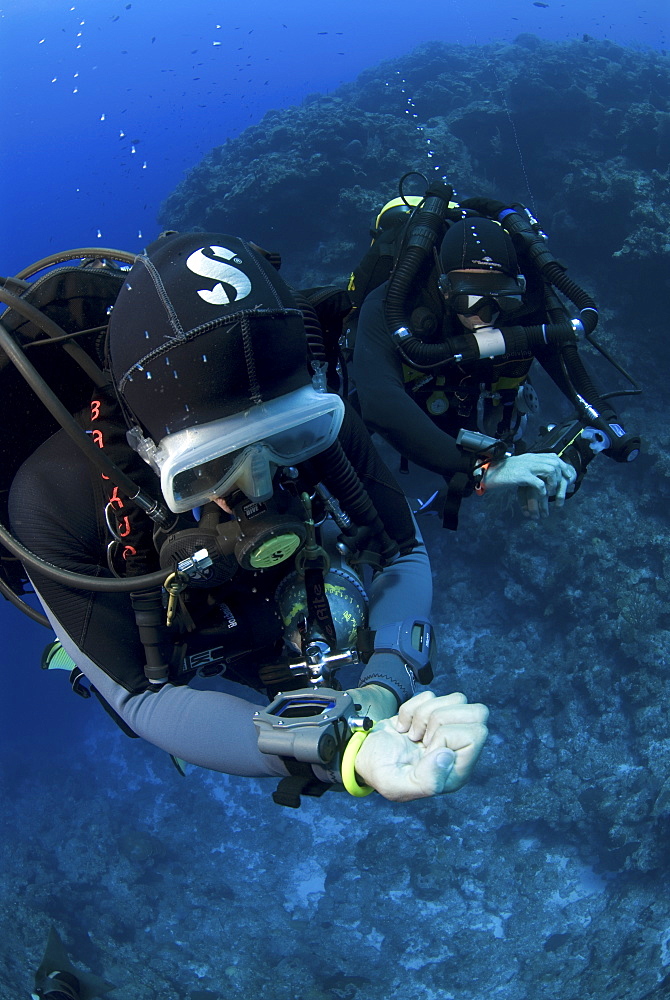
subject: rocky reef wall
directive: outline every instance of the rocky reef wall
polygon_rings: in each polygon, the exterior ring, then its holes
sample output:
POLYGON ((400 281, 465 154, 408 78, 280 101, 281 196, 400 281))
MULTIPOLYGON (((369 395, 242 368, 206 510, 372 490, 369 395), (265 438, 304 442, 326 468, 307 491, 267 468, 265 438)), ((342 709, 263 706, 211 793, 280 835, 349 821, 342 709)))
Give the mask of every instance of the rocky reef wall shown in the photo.
POLYGON ((399 176, 416 169, 429 176, 445 175, 463 198, 479 194, 530 205, 551 237, 553 249, 600 286, 621 275, 654 282, 664 275, 660 262, 670 254, 670 71, 668 59, 660 53, 629 50, 606 41, 545 42, 523 34, 511 45, 466 46, 430 43, 397 60, 382 63, 328 96, 314 94, 297 107, 269 112, 259 124, 212 150, 184 179, 161 207, 161 223, 174 228, 240 232, 283 253, 289 278, 306 284, 343 278, 364 249, 372 216, 396 192, 399 176))

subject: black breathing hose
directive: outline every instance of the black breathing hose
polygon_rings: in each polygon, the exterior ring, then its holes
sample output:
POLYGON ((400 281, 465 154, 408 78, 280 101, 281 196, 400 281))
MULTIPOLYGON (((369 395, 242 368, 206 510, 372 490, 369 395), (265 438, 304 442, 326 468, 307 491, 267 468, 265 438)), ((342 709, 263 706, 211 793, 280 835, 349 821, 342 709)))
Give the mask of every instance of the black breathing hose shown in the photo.
POLYGON ((313 467, 318 470, 319 477, 335 495, 339 503, 356 525, 366 528, 379 538, 382 548, 382 556, 386 561, 398 553, 398 546, 389 536, 371 498, 365 489, 339 441, 337 441, 327 449, 310 461, 313 467))
POLYGON ((167 571, 162 570, 136 577, 120 578, 92 576, 65 570, 41 558, 21 544, 4 526, 0 525, 0 542, 30 570, 64 586, 80 590, 87 590, 95 592, 128 592, 148 589, 161 585, 165 582, 167 571))
POLYGON ((389 283, 385 303, 385 316, 388 327, 392 333, 405 326, 405 303, 409 289, 419 269, 443 234, 450 201, 453 195, 453 188, 439 182, 428 189, 425 196, 425 200, 413 223, 406 246, 397 264, 389 283))

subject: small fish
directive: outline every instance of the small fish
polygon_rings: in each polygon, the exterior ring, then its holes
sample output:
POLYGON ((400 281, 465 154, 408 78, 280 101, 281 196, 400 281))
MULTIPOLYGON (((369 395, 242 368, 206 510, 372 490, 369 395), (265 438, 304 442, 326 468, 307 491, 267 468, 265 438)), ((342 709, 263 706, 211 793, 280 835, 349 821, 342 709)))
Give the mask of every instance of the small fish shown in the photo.
POLYGON ((541 2, 541 0, 534 0, 533 5, 537 7, 543 8, 547 8, 551 5, 547 4, 549 3, 541 2))

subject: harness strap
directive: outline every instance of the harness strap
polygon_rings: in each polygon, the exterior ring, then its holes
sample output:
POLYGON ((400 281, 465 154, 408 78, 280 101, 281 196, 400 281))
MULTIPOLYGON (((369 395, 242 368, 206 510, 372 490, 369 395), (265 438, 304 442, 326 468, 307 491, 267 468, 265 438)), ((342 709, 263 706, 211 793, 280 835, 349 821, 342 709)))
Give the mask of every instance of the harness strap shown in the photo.
MULTIPOLYGON (((136 576, 158 569, 157 557, 152 540, 153 523, 137 505, 129 501, 107 477, 102 475, 103 489, 107 499, 105 518, 111 537, 108 549, 108 562, 110 570, 117 576, 136 576)), ((90 406, 90 433, 94 443, 106 452, 111 459, 124 470, 134 475, 140 486, 147 475, 148 469, 141 458, 131 451, 125 436, 125 427, 115 395, 111 387, 95 390, 90 406)))
POLYGON ((320 798, 331 786, 315 777, 311 767, 308 763, 300 762, 292 758, 281 757, 282 760, 289 771, 289 776, 281 779, 276 789, 272 794, 273 801, 277 804, 293 808, 299 808, 301 804, 301 795, 320 798))
POLYGON ((458 472, 452 476, 448 484, 442 516, 443 528, 451 530, 457 530, 460 507, 463 498, 472 491, 472 481, 469 475, 464 472, 458 472))
POLYGON ((316 624, 321 630, 325 639, 332 650, 337 649, 337 636, 329 604, 325 586, 323 569, 319 566, 305 567, 305 585, 308 609, 308 626, 316 624))

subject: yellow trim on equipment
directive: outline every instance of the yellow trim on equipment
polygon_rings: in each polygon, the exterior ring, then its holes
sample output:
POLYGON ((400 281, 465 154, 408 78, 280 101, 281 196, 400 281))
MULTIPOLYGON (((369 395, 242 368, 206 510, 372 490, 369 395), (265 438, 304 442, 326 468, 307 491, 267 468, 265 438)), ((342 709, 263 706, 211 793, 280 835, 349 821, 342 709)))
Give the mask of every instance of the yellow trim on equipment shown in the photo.
POLYGON ((404 198, 397 197, 386 203, 380 211, 375 221, 375 229, 379 228, 380 221, 383 215, 386 211, 395 207, 403 207, 409 211, 410 206, 415 207, 421 204, 425 199, 421 196, 409 196, 404 198))

